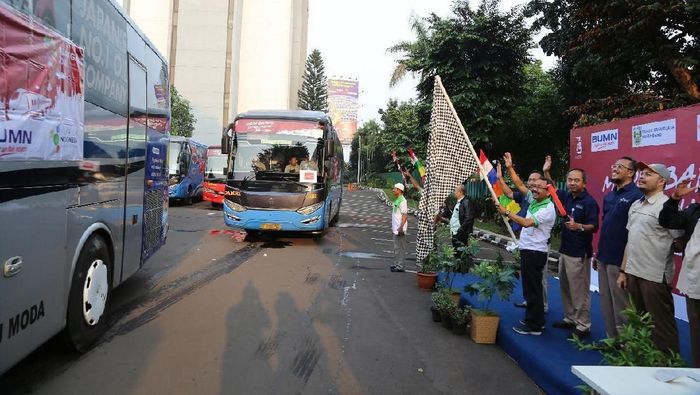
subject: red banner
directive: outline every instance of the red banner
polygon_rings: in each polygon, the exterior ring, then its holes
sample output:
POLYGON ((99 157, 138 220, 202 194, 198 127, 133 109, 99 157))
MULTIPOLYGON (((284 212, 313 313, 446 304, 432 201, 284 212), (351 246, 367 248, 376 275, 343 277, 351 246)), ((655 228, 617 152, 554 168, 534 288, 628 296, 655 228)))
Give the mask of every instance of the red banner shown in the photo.
POLYGON ((37 159, 42 160, 80 160, 83 155, 84 96, 83 91, 83 50, 37 21, 0 3, 0 159, 11 160, 37 159))
MULTIPOLYGON (((679 182, 691 176, 696 176, 689 186, 698 188, 700 155, 700 104, 621 120, 588 127, 571 130, 570 151, 571 167, 584 169, 587 173, 587 189, 601 206, 601 216, 603 196, 615 187, 610 181, 610 167, 619 157, 628 156, 640 162, 665 164, 671 172, 671 180, 666 187, 666 191, 669 195, 679 182)), ((680 207, 685 208, 691 203, 699 201, 700 197, 696 192, 684 198, 680 207)), ((680 259, 676 259, 676 278, 679 272, 680 259)), ((598 234, 594 240, 597 245, 598 234)))

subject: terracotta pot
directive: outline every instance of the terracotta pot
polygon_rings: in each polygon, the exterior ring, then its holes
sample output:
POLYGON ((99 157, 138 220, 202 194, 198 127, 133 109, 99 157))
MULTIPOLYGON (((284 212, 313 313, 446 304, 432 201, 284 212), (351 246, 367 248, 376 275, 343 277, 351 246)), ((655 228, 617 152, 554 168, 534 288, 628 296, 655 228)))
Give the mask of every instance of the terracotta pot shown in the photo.
POLYGON ((418 272, 416 276, 417 284, 420 289, 428 290, 432 290, 437 279, 437 273, 424 273, 418 272))
POLYGON ((471 324, 470 335, 474 342, 480 344, 495 344, 497 331, 500 317, 496 316, 480 315, 472 313, 471 316, 471 324))

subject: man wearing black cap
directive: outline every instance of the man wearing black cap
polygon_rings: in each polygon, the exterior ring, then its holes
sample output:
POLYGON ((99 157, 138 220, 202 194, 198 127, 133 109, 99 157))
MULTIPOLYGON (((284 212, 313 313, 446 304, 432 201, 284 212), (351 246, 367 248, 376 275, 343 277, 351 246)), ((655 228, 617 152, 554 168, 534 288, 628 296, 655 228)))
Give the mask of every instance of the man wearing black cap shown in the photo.
POLYGON ((682 235, 682 231, 666 229, 659 224, 659 215, 665 202, 670 198, 663 193, 666 184, 670 178, 670 172, 664 164, 647 164, 639 161, 638 166, 639 172, 638 187, 644 194, 644 198, 633 203, 630 208, 627 228, 631 236, 627 242, 617 282, 622 289, 627 289, 636 308, 650 313, 654 322, 652 338, 658 349, 668 352, 669 350, 679 352, 678 334, 675 319, 671 284, 674 276, 674 265, 672 247, 674 239, 682 235))

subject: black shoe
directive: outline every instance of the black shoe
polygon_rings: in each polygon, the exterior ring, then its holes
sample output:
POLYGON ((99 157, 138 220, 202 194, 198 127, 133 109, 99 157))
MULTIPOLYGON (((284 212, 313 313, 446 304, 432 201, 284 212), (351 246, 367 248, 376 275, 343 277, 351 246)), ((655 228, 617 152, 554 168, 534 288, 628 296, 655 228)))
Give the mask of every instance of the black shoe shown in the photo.
POLYGON ((514 332, 524 335, 529 335, 538 336, 542 334, 542 330, 540 329, 533 329, 526 325, 521 325, 523 326, 515 326, 512 328, 514 332))
POLYGON ((399 266, 394 265, 390 266, 390 271, 393 272, 405 272, 405 270, 404 268, 400 266, 399 266))
POLYGON ((519 303, 514 303, 514 306, 520 308, 525 308, 527 307, 527 303, 528 302, 524 301, 519 303))
MULTIPOLYGON (((522 326, 529 327, 529 324, 523 319, 522 318, 519 322, 522 326)), ((542 326, 541 331, 544 331, 545 329, 545 327, 543 327, 542 326)))
POLYGON ((564 320, 560 320, 552 324, 553 327, 561 329, 573 329, 576 327, 575 323, 564 320))
POLYGON ((582 331, 578 329, 574 329, 574 330, 570 336, 568 337, 571 339, 575 338, 573 337, 575 336, 582 340, 587 338, 590 337, 590 330, 588 330, 582 331))

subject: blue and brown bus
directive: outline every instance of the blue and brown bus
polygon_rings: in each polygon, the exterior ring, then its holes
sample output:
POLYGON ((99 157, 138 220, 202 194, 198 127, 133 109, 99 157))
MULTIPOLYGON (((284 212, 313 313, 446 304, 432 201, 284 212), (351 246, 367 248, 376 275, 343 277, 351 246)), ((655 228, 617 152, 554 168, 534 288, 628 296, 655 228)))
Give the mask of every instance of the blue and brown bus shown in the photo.
POLYGON ((0 53, 5 54, 0 82, 0 173, 0 319, 0 374, 59 332, 76 351, 84 351, 94 344, 107 328, 111 292, 142 267, 165 242, 168 228, 168 170, 167 159, 170 123, 170 108, 168 66, 165 59, 115 2, 108 0, 72 0, 28 1, 2 0, 0 4, 0 24, 7 40, 0 40, 0 53))
POLYGON ((228 154, 226 188, 224 192, 224 215, 226 225, 250 231, 295 231, 320 234, 337 218, 342 200, 342 177, 344 165, 342 145, 327 113, 312 111, 290 110, 286 111, 252 111, 239 114, 225 130, 222 140, 222 152, 228 154))

